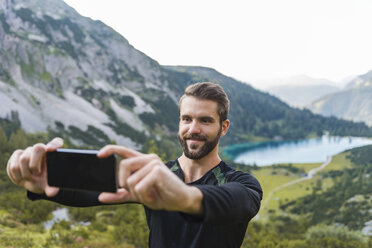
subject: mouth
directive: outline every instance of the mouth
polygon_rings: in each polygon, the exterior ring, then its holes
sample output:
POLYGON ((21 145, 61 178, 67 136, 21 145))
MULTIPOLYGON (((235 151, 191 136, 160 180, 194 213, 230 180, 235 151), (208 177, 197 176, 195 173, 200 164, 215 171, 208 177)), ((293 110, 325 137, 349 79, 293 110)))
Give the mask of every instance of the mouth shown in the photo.
POLYGON ((192 143, 197 143, 204 142, 204 140, 198 139, 187 139, 187 141, 190 141, 192 143))
POLYGON ((190 147, 191 149, 195 149, 201 146, 202 146, 202 145, 205 141, 204 139, 192 138, 188 138, 190 139, 186 139, 186 141, 190 147))
POLYGON ((184 139, 187 140, 194 142, 202 142, 207 140, 207 138, 203 136, 195 135, 185 135, 184 139))

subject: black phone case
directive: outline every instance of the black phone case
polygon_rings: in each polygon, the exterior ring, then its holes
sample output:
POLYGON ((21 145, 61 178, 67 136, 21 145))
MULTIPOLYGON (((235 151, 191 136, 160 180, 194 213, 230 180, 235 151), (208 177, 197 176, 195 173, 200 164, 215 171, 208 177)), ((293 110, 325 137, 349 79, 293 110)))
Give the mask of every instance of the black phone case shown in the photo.
POLYGON ((68 189, 101 192, 117 192, 116 158, 114 155, 102 159, 97 157, 96 155, 98 151, 92 150, 62 149, 58 149, 53 152, 47 152, 46 158, 48 185, 68 189))

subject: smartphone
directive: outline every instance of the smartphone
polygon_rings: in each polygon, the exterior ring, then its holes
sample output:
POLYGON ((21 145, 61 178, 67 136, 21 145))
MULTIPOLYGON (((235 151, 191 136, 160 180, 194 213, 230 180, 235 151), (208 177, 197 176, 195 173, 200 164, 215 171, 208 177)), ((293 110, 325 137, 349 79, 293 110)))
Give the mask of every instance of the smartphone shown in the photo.
POLYGON ((67 189, 102 192, 116 192, 118 187, 116 163, 116 156, 112 155, 108 157, 102 158, 97 157, 98 150, 65 149, 58 149, 52 152, 47 152, 46 156, 48 185, 67 189))

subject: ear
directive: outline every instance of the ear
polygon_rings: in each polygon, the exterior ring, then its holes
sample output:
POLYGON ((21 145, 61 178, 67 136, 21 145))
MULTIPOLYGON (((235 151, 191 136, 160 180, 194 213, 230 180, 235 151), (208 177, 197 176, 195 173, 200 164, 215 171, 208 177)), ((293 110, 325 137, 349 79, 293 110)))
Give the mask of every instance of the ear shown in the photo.
POLYGON ((227 118, 226 120, 222 122, 221 127, 222 125, 221 130, 221 137, 225 135, 226 134, 228 130, 230 125, 230 122, 227 118))

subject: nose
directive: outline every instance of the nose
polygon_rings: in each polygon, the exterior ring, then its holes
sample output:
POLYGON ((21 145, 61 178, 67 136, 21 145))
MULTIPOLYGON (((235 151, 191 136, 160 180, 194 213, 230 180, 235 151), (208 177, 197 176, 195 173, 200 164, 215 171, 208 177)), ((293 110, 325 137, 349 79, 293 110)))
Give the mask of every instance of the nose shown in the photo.
POLYGON ((201 131, 200 127, 197 121, 194 120, 190 125, 189 132, 190 133, 200 133, 201 131))

